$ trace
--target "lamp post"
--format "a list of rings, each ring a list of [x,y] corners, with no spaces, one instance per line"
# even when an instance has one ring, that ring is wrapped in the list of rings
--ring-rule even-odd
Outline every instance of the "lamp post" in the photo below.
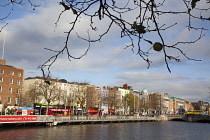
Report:
[[[135,113],[135,93],[133,93],[134,97],[134,110],[133,110]]]

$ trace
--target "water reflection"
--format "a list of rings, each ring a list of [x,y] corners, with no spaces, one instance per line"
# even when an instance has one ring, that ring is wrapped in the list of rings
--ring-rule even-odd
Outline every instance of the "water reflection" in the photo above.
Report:
[[[139,122],[137,123],[119,123],[99,124],[95,124],[73,125],[62,125],[51,127],[42,127],[38,126],[30,127],[17,127],[13,129],[11,128],[0,128],[0,139],[9,140],[50,140],[97,140],[150,140],[184,140],[210,140],[210,134],[209,132],[210,128],[210,124],[200,123],[175,122]]]

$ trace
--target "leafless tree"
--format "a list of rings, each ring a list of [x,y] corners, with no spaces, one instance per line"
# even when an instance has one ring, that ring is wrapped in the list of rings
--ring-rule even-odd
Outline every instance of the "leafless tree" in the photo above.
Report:
[[[72,104],[73,106],[75,102],[74,99],[71,95],[70,93],[70,95],[66,95],[66,103],[64,104],[71,106]]]
[[[65,107],[67,103],[67,95],[66,90],[63,89],[62,90],[59,86],[57,90],[58,90],[58,95],[57,100],[59,105],[63,104]]]
[[[48,104],[47,107],[46,114],[48,114],[48,110],[50,103],[58,102],[58,104],[66,104],[66,94],[64,90],[60,88],[59,84],[58,83],[54,78],[54,80],[50,79],[49,78],[46,82],[43,78],[34,82],[33,84],[29,85],[29,87],[24,94],[21,95],[20,105],[23,106],[33,106],[33,104],[39,102],[43,103],[47,103]]]
[[[87,92],[86,97],[86,107],[89,108],[99,107],[100,98],[99,91],[95,88],[97,87],[87,87],[87,91],[85,92]]]
[[[110,109],[114,109],[116,106],[116,92],[114,91],[109,90],[108,97],[108,108]]]
[[[139,99],[139,106],[138,106],[141,111],[147,111],[149,107],[149,101],[147,99],[143,98],[141,99]]]
[[[149,57],[150,53],[150,49],[145,50],[142,46],[142,42],[148,42],[154,50],[158,51],[163,50],[166,66],[170,73],[171,71],[169,67],[168,60],[174,60],[180,62],[181,60],[179,56],[180,54],[190,60],[200,61],[201,60],[191,59],[184,53],[180,47],[185,44],[189,44],[194,43],[203,37],[203,30],[207,30],[203,27],[194,27],[192,23],[195,20],[201,20],[205,21],[210,19],[209,17],[205,17],[209,10],[209,8],[202,8],[196,7],[199,0],[191,0],[193,1],[183,0],[180,4],[185,6],[184,11],[167,11],[163,10],[166,2],[169,2],[166,0],[158,1],[150,0],[144,1],[146,0],[127,0],[123,1],[107,0],[91,0],[87,1],[69,0],[62,0],[59,4],[65,8],[60,14],[56,23],[57,27],[61,17],[64,12],[71,10],[75,16],[75,20],[69,24],[73,26],[66,32],[67,36],[63,49],[56,54],[56,55],[52,57],[42,65],[41,64],[40,68],[48,67],[48,68],[52,65],[59,55],[66,51],[68,56],[68,60],[75,59],[79,59],[83,57],[89,50],[91,43],[99,41],[111,30],[113,26],[117,25],[121,30],[121,38],[127,38],[130,40],[130,44],[125,47],[127,48],[131,48],[132,51],[137,50],[137,54],[144,60],[148,63],[148,69],[151,63]],[[188,15],[189,19],[188,25],[186,25],[189,30],[196,30],[200,31],[200,36],[195,40],[183,42],[178,42],[171,45],[167,45],[164,40],[163,34],[162,32],[178,24],[179,23],[175,23],[167,25],[167,23],[159,23],[162,17],[167,14],[172,15],[176,15],[180,14],[184,15]],[[89,26],[91,30],[97,32],[98,28],[97,25],[100,20],[107,20],[108,18],[109,23],[104,32],[100,34],[98,38],[94,39],[93,40],[89,34],[89,31],[87,31],[87,38],[82,37],[78,33],[78,37],[83,40],[87,41],[89,45],[83,55],[76,57],[72,56],[68,47],[69,45],[69,39],[75,27],[80,20],[79,19],[84,17],[89,18],[90,22]],[[137,11],[135,21],[128,21],[126,17],[131,13],[131,15],[133,11]],[[155,40],[150,40],[148,35],[153,32],[157,32],[159,39]],[[177,56],[173,56],[167,53],[169,49],[173,49],[179,52]],[[195,13],[201,13],[198,17]],[[95,11],[91,11],[94,6]],[[54,52],[54,50],[49,50]]]
[[[40,6],[40,4],[36,4],[31,1],[33,0],[4,0],[6,1],[1,1],[0,4],[0,8],[4,9],[8,8],[7,9],[9,12],[5,15],[0,15],[0,20],[4,20],[8,18],[12,13],[14,9],[13,6],[17,5],[21,5],[24,6],[26,4],[30,4],[31,7],[34,11],[35,9],[35,8]],[[5,23],[4,26],[3,25],[0,29],[0,33],[8,24],[9,23]]]
[[[165,100],[163,99],[163,95],[159,93],[153,93],[155,94],[151,94],[149,97],[149,107],[153,112],[154,110],[159,111],[160,114],[162,111],[166,111],[167,110],[167,106],[164,104]]]
[[[20,106],[28,106],[30,107],[31,105],[31,107],[35,104],[33,103],[40,102],[41,98],[42,100],[41,93],[40,93],[38,88],[39,82],[39,81],[35,81],[33,84],[29,85],[29,86],[26,92],[21,94],[20,95]]]
[[[117,26],[120,30],[120,37],[129,40],[130,42],[125,48],[130,48],[135,54],[139,55],[142,59],[148,63],[148,69],[152,61],[150,60],[151,52],[152,47],[155,51],[162,51],[163,57],[167,67],[168,71],[171,72],[169,65],[169,60],[173,60],[177,62],[181,61],[181,56],[183,56],[190,60],[199,61],[199,60],[190,58],[183,50],[183,45],[187,44],[191,44],[196,42],[201,39],[204,35],[203,31],[208,27],[208,23],[210,19],[209,14],[209,0],[206,0],[202,6],[203,1],[195,0],[181,0],[176,2],[178,9],[174,6],[174,9],[168,9],[168,4],[174,4],[169,0],[122,0],[118,1],[114,0],[61,0],[57,3],[59,3],[64,9],[60,14],[55,24],[56,27],[59,26],[59,22],[63,15],[63,13],[71,11],[74,15],[74,20],[70,23],[71,27],[66,32],[66,39],[63,47],[59,50],[53,50],[47,47],[46,49],[55,53],[55,55],[49,58],[46,62],[39,66],[44,72],[42,73],[48,77],[50,73],[50,68],[57,59],[61,54],[66,53],[70,61],[73,59],[80,59],[87,54],[92,43],[101,41],[103,37],[109,33],[112,28]],[[171,16],[175,15],[178,17],[181,15],[188,17],[188,21],[187,25],[183,25],[191,31],[196,31],[200,33],[197,39],[189,41],[179,41],[173,44],[168,44],[165,40],[164,34],[168,29],[181,24],[178,20],[173,23],[168,22],[164,23],[160,22],[165,18],[165,15],[168,15],[171,19]],[[87,30],[87,38],[77,33],[78,37],[83,40],[88,42],[87,50],[80,56],[73,56],[71,53],[69,40],[81,18],[89,19],[89,27]],[[7,7],[8,5],[23,4],[27,1],[33,9],[41,5],[32,4],[31,0],[9,0],[0,6]],[[108,21],[106,29],[95,38],[90,35],[90,32],[97,32],[99,28],[99,21]],[[207,24],[203,24],[200,26],[194,26],[197,21],[207,22]],[[134,21],[129,20],[128,17],[130,14],[135,15]],[[154,34],[152,33],[157,33],[157,38],[153,39],[150,38],[150,34]],[[148,43],[152,46],[150,49],[144,47],[143,43]],[[3,20],[10,16],[10,12],[6,15],[0,20]],[[47,76],[44,71],[45,69],[49,70]],[[0,29],[2,30],[7,24],[7,23]],[[176,53],[170,54],[171,50]],[[180,6],[182,8],[180,11]]]
[[[108,100],[107,98],[108,104],[108,108],[111,109],[116,109],[122,107],[122,99],[119,97],[121,97],[121,93],[116,89],[114,88],[110,88],[108,94]]]
[[[48,114],[48,110],[50,103],[57,100],[59,96],[59,89],[56,82],[51,82],[50,84],[43,82],[39,84],[39,89],[40,95],[41,93],[44,99],[47,103],[48,104],[46,114]]]
[[[86,86],[78,86],[78,91],[77,89],[76,94],[77,106],[78,104],[81,108],[85,107],[86,103],[86,98],[87,94],[86,90]]]

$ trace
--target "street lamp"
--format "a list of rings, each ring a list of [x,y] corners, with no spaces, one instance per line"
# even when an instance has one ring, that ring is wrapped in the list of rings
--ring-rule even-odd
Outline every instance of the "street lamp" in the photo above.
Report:
[[[133,109],[134,113],[136,108],[135,105],[135,93],[133,93],[134,97],[134,111]]]

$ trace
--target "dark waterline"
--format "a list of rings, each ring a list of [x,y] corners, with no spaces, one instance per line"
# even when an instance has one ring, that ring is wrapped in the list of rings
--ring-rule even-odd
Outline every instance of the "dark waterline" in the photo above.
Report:
[[[196,123],[182,122],[164,121],[162,122],[148,122],[126,123],[120,123],[98,124],[71,125],[61,125],[50,127],[42,126],[26,127],[4,128],[0,128],[0,139],[3,140],[210,140],[210,124],[206,123]]]

